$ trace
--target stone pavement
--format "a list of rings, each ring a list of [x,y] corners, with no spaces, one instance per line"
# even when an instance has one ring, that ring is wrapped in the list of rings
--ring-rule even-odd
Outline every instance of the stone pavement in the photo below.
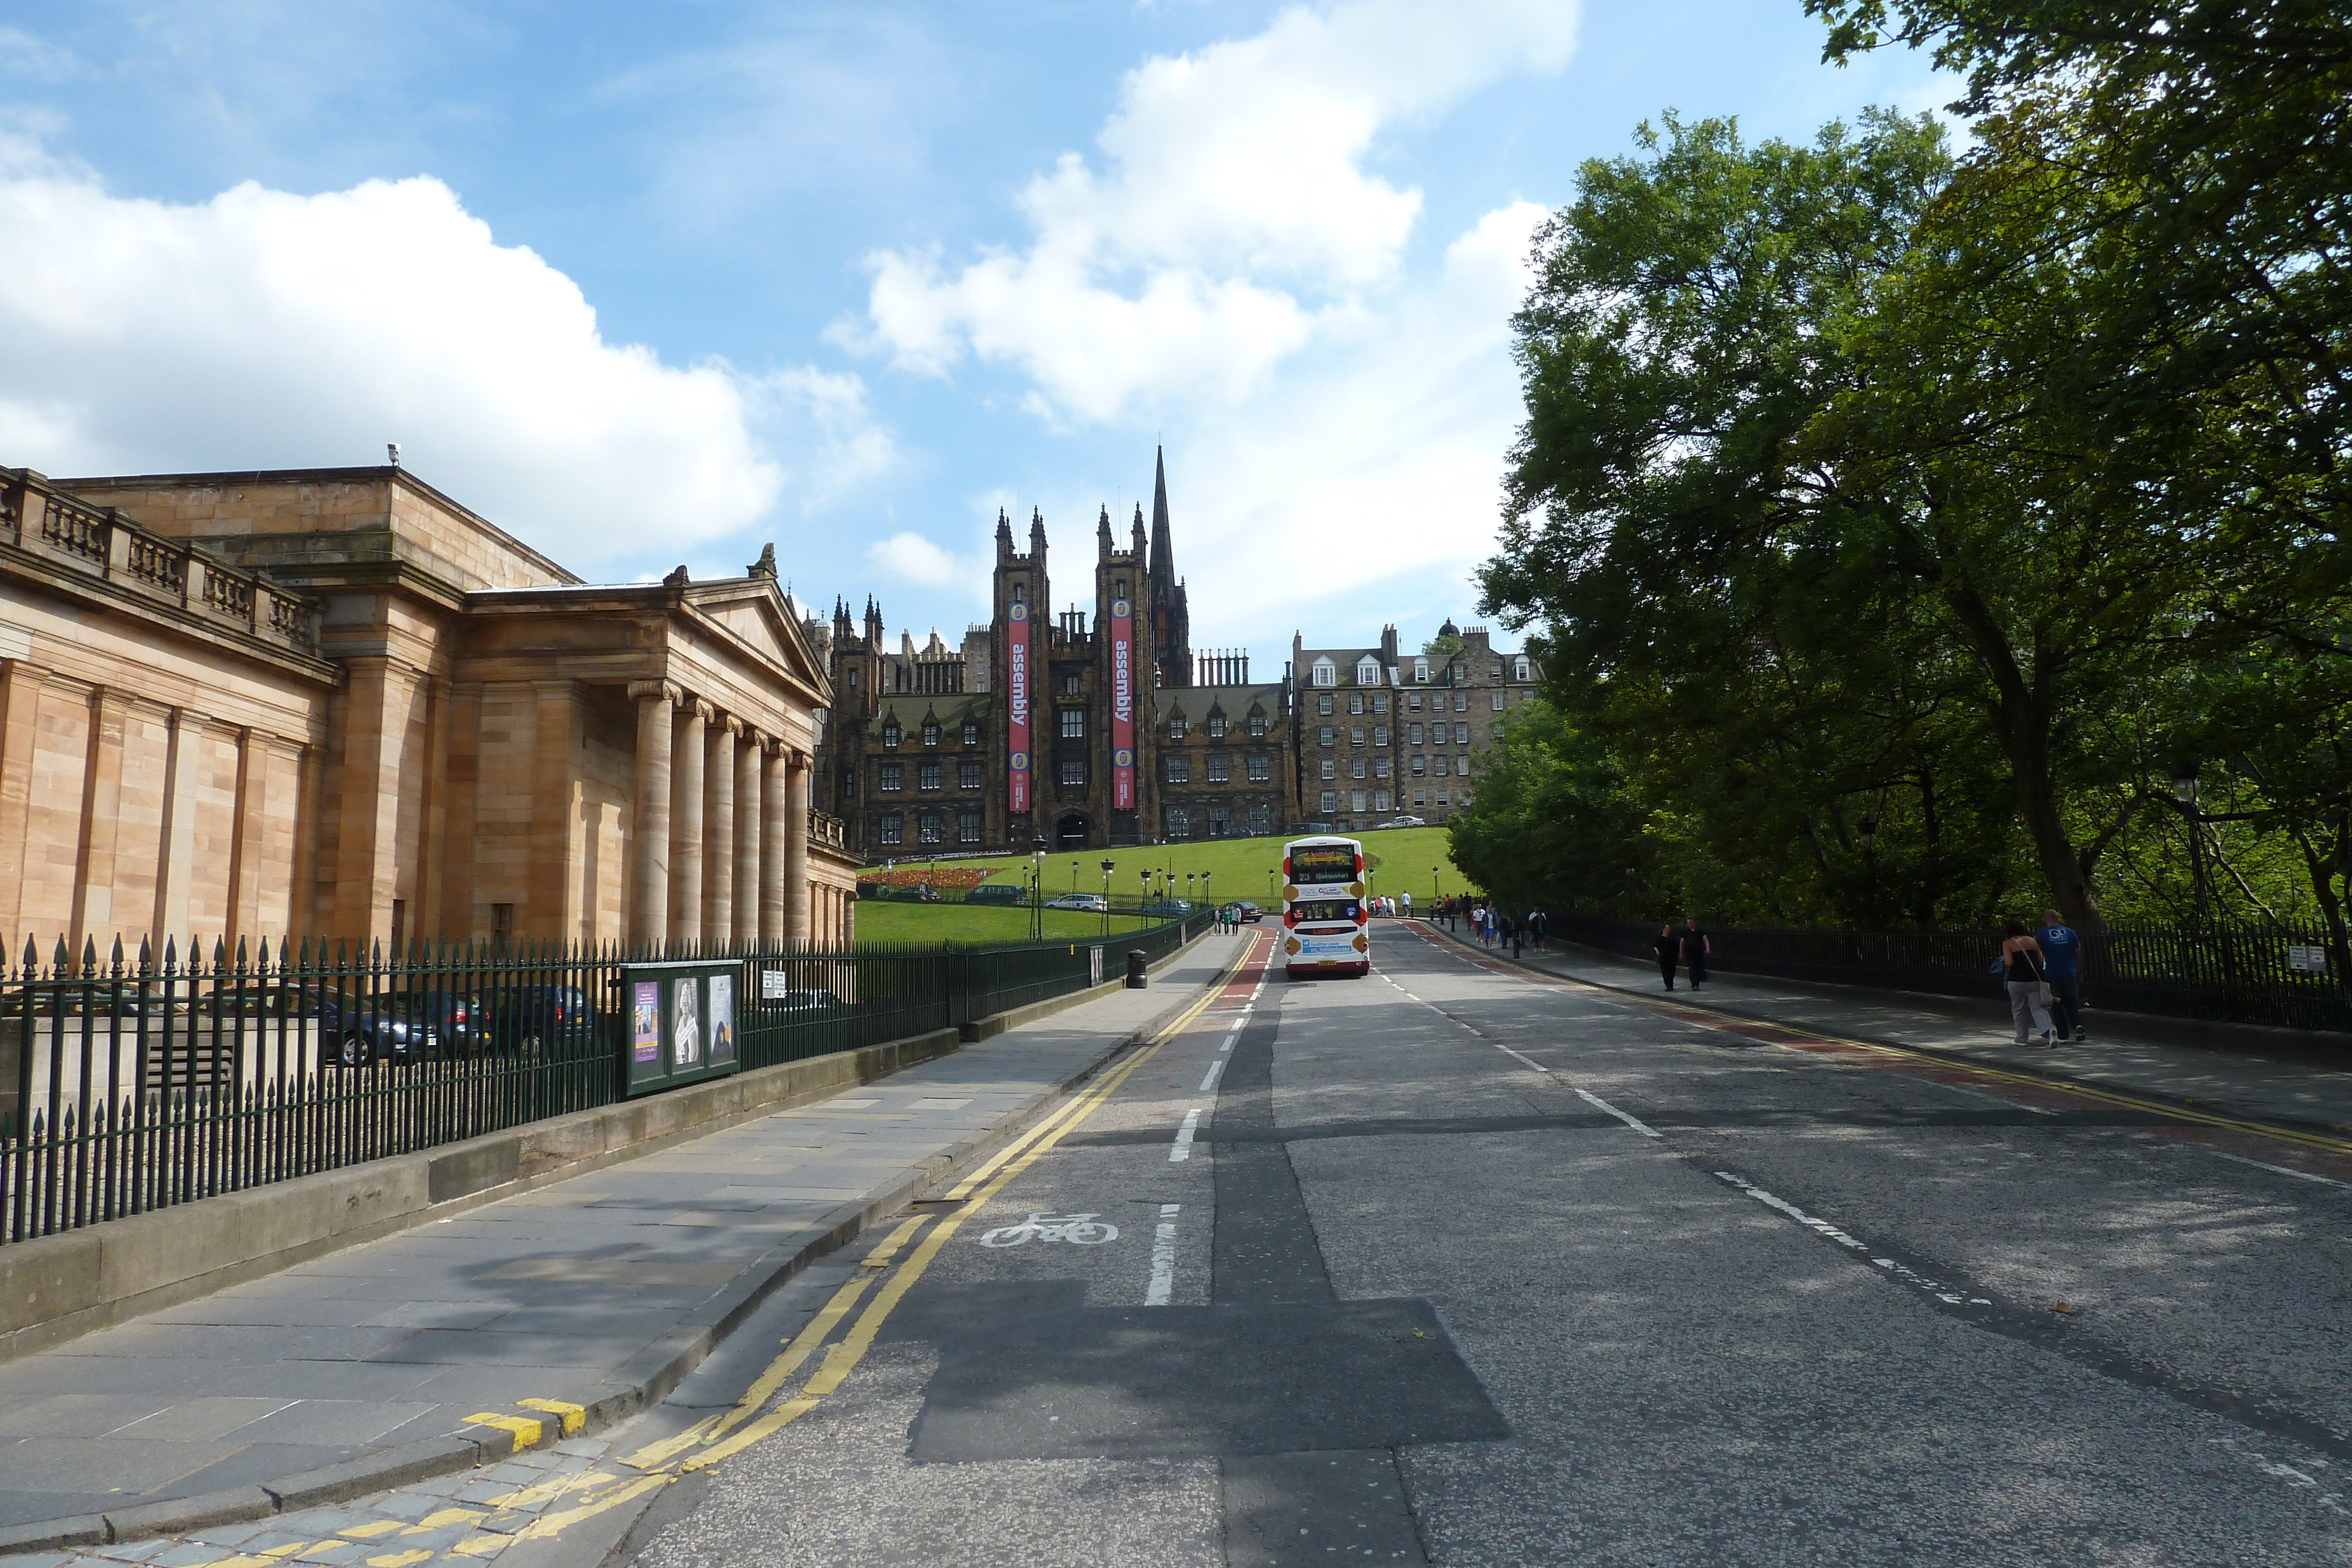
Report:
[[[2013,1046],[2005,996],[1983,1000],[1859,988],[1799,988],[1756,976],[1712,975],[1696,994],[1684,981],[1672,995],[1678,1000],[1758,1019],[1874,1041],[1917,1047],[2010,1070],[2143,1093],[2265,1120],[2352,1132],[2352,1065],[2336,1067],[2297,1050],[2294,1030],[2263,1030],[2277,1042],[2270,1049],[2243,1045],[2244,1030],[2204,1046],[2178,1038],[2191,1027],[2168,1019],[2142,1027],[2129,1015],[2099,1012],[2095,996],[2085,1019],[2091,1040],[2048,1049]],[[1554,942],[1547,952],[1523,947],[1518,962],[1536,970],[1649,996],[1665,996],[1656,967],[1593,949]],[[1443,941],[1511,963],[1507,943],[1487,950],[1465,929],[1456,934],[1440,925],[1430,927]]]
[[[708,1342],[713,1302],[744,1301],[1001,1142],[1126,1042],[1181,1009],[1244,950],[1249,937],[1212,935],[1163,966],[1149,989],[1113,993],[866,1085],[330,1255],[0,1366],[0,1542],[39,1537],[6,1528],[245,1490],[317,1491],[319,1471],[341,1465],[334,1495],[361,1494],[368,1465],[453,1434],[501,1438],[467,1417],[528,1402],[593,1407],[634,1381],[658,1399],[684,1345]],[[593,1458],[593,1436],[449,1480],[513,1493],[550,1451]]]

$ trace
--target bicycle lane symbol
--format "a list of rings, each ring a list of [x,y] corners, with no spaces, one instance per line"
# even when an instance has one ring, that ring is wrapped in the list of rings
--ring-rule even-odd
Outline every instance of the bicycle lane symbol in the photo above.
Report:
[[[1047,1242],[1067,1242],[1078,1245],[1098,1245],[1117,1239],[1119,1232],[1115,1225],[1097,1222],[1095,1212],[1058,1215],[1032,1212],[1024,1222],[993,1228],[978,1239],[980,1246],[1003,1248],[1023,1246],[1034,1239]]]

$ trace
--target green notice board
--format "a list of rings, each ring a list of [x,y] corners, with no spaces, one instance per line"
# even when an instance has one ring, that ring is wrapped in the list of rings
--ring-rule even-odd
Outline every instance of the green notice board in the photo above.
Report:
[[[731,962],[677,961],[626,966],[624,972],[627,1027],[623,1042],[625,1093],[630,1097],[734,1072],[739,1069],[740,964]]]

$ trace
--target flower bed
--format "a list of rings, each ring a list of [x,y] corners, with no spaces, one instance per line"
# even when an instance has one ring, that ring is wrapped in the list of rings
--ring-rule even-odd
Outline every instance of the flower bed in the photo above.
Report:
[[[863,871],[858,873],[858,882],[895,887],[926,884],[943,891],[964,890],[976,886],[991,876],[997,868],[961,866],[942,866],[935,869],[923,865],[904,865],[886,871]]]

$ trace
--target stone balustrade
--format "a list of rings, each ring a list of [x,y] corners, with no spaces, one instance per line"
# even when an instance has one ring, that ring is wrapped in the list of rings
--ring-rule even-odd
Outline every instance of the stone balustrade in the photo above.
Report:
[[[220,562],[186,543],[147,530],[111,507],[93,507],[53,488],[32,470],[0,469],[0,545],[10,545],[88,574],[236,626],[251,635],[314,654],[318,652],[319,605],[311,597],[277,586],[259,575]]]

